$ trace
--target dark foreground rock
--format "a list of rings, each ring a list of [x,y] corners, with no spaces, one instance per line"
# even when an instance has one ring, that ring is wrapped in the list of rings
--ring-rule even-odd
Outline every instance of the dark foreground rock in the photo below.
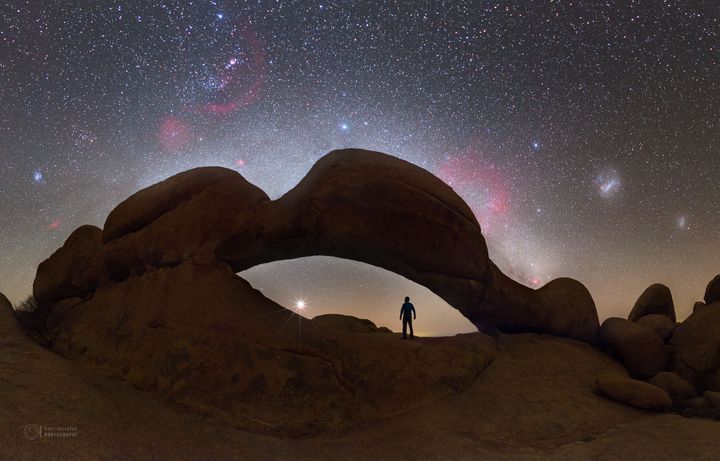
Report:
[[[614,400],[643,409],[663,411],[669,409],[672,404],[670,396],[663,390],[653,385],[637,380],[611,374],[598,376],[596,383],[598,388],[602,394]]]
[[[636,320],[636,323],[652,330],[658,335],[663,342],[666,342],[670,339],[674,332],[676,327],[675,323],[667,316],[660,314],[650,314],[641,317]]]
[[[706,391],[704,395],[705,399],[715,408],[720,409],[720,392],[712,391]]]
[[[675,347],[672,364],[674,370],[685,379],[692,383],[700,390],[720,391],[720,303],[716,303],[697,310],[686,319],[677,329],[670,342]]]
[[[634,321],[644,316],[652,314],[658,314],[666,316],[673,322],[677,320],[671,293],[667,286],[660,284],[653,284],[646,289],[637,300],[628,317],[629,320]]]
[[[681,405],[688,400],[697,396],[697,391],[693,385],[675,373],[671,372],[661,372],[649,380],[648,383],[658,387],[665,391],[671,398],[675,406]]]
[[[632,376],[641,379],[646,379],[654,376],[661,371],[665,371],[668,364],[669,356],[666,346],[657,334],[649,328],[622,318],[609,318],[604,321],[600,331],[600,335],[604,345],[626,366]]]
[[[77,362],[66,360],[36,344],[20,332],[9,310],[0,309],[0,366],[3,372],[0,382],[0,443],[3,459],[20,461],[43,459],[203,460],[216,459],[244,461],[341,459],[351,461],[374,459],[403,459],[410,452],[415,458],[438,461],[448,459],[484,459],[521,461],[599,459],[665,460],[713,458],[720,450],[716,421],[658,413],[650,413],[619,404],[592,393],[596,374],[624,372],[621,366],[593,348],[576,341],[530,334],[502,336],[495,359],[468,389],[368,424],[350,427],[339,435],[325,434],[321,437],[276,437],[248,431],[230,423],[222,411],[175,405]],[[76,438],[28,440],[23,433],[25,424],[56,424],[78,428]]]
[[[424,338],[412,343],[400,341],[398,335],[381,331],[368,321],[338,316],[324,316],[315,321],[301,317],[269,300],[236,275],[229,266],[219,263],[214,265],[185,263],[178,266],[152,270],[124,282],[103,286],[96,291],[92,299],[78,303],[66,311],[67,320],[58,324],[53,349],[65,357],[85,363],[98,364],[142,389],[158,391],[176,401],[197,407],[219,406],[239,426],[258,431],[301,433],[335,429],[362,421],[373,420],[467,388],[491,361],[495,350],[493,339],[483,335],[462,335],[452,338]],[[405,390],[409,388],[415,389],[410,397]]]
[[[708,284],[705,293],[704,298],[705,304],[709,305],[715,303],[720,302],[720,274],[717,274]]]

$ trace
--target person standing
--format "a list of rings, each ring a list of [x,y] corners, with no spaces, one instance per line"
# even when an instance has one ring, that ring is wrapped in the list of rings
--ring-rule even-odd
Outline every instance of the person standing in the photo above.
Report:
[[[402,339],[406,339],[406,334],[407,328],[409,325],[411,339],[415,338],[414,337],[412,320],[416,318],[416,312],[414,307],[412,303],[410,303],[410,298],[406,296],[400,312],[400,318],[402,321]]]

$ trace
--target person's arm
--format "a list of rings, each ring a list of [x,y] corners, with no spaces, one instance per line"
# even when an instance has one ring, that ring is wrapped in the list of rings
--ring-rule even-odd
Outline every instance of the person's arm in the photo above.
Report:
[[[402,307],[401,305],[400,314],[400,320],[402,320],[403,310],[404,304]]]
[[[414,306],[415,305],[411,305],[412,310],[414,319],[416,319],[416,312]]]

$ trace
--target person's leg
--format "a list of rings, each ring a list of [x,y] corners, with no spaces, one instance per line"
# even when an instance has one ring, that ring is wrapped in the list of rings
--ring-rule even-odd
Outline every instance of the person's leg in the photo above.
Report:
[[[402,335],[402,339],[405,339],[406,337],[407,323],[407,319],[403,318]]]
[[[413,330],[412,319],[409,318],[408,321],[409,326],[410,330],[410,337],[413,338],[414,338],[414,334]]]

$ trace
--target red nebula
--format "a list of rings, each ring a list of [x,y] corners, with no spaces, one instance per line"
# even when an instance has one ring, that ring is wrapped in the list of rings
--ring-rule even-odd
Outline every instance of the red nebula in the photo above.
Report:
[[[48,226],[48,228],[51,230],[55,230],[59,228],[61,223],[62,222],[58,219],[54,219]]]
[[[239,168],[241,168],[245,166],[246,165],[246,161],[243,159],[239,159],[235,161],[235,165]]]
[[[193,139],[192,129],[189,123],[181,119],[167,115],[163,120],[160,125],[157,135],[157,139],[164,150],[171,152],[175,152],[191,143]]]
[[[506,183],[492,162],[483,158],[481,153],[472,149],[467,149],[461,153],[447,160],[438,167],[437,175],[457,192],[469,205],[479,222],[484,232],[491,231],[506,218],[509,208],[509,201]]]
[[[228,60],[228,64],[224,64],[219,76],[221,82],[220,95],[225,99],[230,99],[226,102],[212,102],[203,104],[190,108],[193,112],[215,115],[225,115],[247,106],[256,101],[261,91],[265,78],[265,56],[261,41],[249,25],[244,25],[240,33],[243,43],[249,51],[245,59],[240,59],[233,57]]]

